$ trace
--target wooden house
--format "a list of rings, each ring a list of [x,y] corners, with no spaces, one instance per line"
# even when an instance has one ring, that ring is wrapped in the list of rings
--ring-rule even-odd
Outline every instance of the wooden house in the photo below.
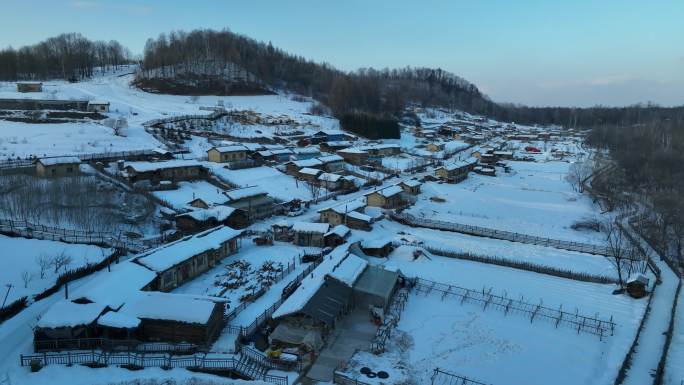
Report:
[[[331,173],[335,173],[344,170],[345,161],[341,156],[334,154],[332,155],[322,156],[317,158],[322,164],[321,168],[327,172]]]
[[[415,179],[408,179],[410,180],[405,180],[399,183],[399,185],[405,193],[412,195],[420,195],[422,183],[419,181]]]
[[[217,205],[218,206],[207,207],[176,215],[176,226],[182,233],[194,233],[218,226],[225,225],[237,229],[241,229],[249,225],[246,211],[227,206]]]
[[[649,279],[643,274],[639,273],[629,277],[626,282],[626,288],[627,292],[631,297],[636,298],[642,298],[646,296],[648,292]]]
[[[319,147],[322,152],[332,153],[336,153],[337,151],[345,149],[353,146],[353,142],[349,141],[330,141],[326,142],[319,143]]]
[[[378,190],[365,194],[368,206],[379,207],[389,209],[400,207],[403,203],[402,194],[404,190],[400,187],[396,185]]]
[[[356,136],[353,135],[340,130],[322,130],[314,133],[309,142],[313,144],[318,144],[324,142],[349,141],[356,140]]]
[[[369,160],[369,154],[367,151],[357,148],[347,148],[342,150],[338,150],[336,153],[343,158],[347,162],[351,164],[360,166],[368,164]]]
[[[16,83],[17,91],[20,92],[24,93],[33,92],[42,92],[43,90],[43,83],[41,82],[30,82],[26,81],[28,82],[18,82]]]
[[[202,179],[208,177],[208,171],[200,162],[193,160],[184,160],[177,159],[169,161],[153,162],[140,161],[138,162],[127,162],[123,164],[124,171],[120,174],[132,183],[143,180],[147,180],[154,184],[156,184],[163,180],[174,181],[191,180]]]
[[[279,212],[279,207],[275,202],[273,198],[269,196],[267,192],[256,186],[228,190],[225,193],[229,200],[226,204],[231,207],[242,210],[246,213],[250,223],[256,220],[271,216]]]
[[[245,146],[239,145],[233,145],[229,146],[213,147],[207,151],[207,156],[209,161],[219,163],[240,162],[248,160],[247,154],[248,150]]]
[[[123,305],[118,312],[140,320],[138,327],[137,335],[144,341],[160,342],[185,342],[207,347],[218,337],[224,325],[223,318],[225,306],[225,300],[217,297],[211,297],[183,294],[175,294],[159,292],[141,292]]]
[[[305,167],[300,169],[297,173],[297,178],[306,182],[318,184],[318,176],[324,172],[319,169]]]
[[[110,103],[106,101],[88,101],[87,111],[91,112],[104,113],[108,113],[110,110]]]
[[[325,247],[325,234],[329,232],[330,226],[326,223],[295,222],[293,225],[292,229],[294,237],[293,243],[298,246],[321,247]]]
[[[343,225],[338,225],[334,227],[326,234],[325,233],[324,240],[326,247],[336,247],[346,242],[346,240],[352,231],[347,226]]]
[[[82,301],[74,302],[70,300],[62,300],[51,306],[39,319],[34,329],[34,344],[38,345],[48,341],[78,339],[79,338],[91,338],[97,336],[97,329],[96,324],[97,318],[107,310],[107,305],[100,303],[93,303],[89,301]]]
[[[65,156],[63,157],[41,158],[37,160],[35,165],[36,169],[36,175],[40,177],[54,177],[75,176],[80,174],[80,169],[81,159],[75,156]]]
[[[330,173],[325,172],[318,175],[317,180],[320,186],[330,191],[334,191],[340,189],[342,186],[343,175]]]
[[[242,232],[226,226],[220,226],[173,242],[136,256],[133,261],[157,273],[157,278],[145,288],[149,290],[169,291],[207,271],[226,257],[237,252],[239,245],[238,238]]]
[[[318,210],[320,217],[320,222],[327,223],[333,226],[344,224],[351,228],[365,230],[369,230],[372,219],[361,212],[367,204],[361,199],[357,199],[347,202],[340,203],[330,207]],[[356,214],[360,214],[358,219]],[[363,219],[367,216],[367,221]]]
[[[465,161],[459,161],[454,163],[450,163],[439,167],[435,169],[435,176],[449,183],[458,183],[466,179],[469,172],[473,170],[476,164],[476,160],[473,158]]]
[[[292,224],[284,220],[274,223],[271,228],[273,235],[274,240],[278,241],[287,242],[292,242],[293,238],[292,228]]]
[[[290,161],[285,164],[286,173],[293,176],[297,176],[300,170],[304,168],[314,168],[321,169],[324,163],[315,158],[311,158],[313,159],[309,159],[294,161]]]
[[[392,241],[388,239],[379,239],[365,240],[365,239],[359,244],[362,250],[366,255],[380,257],[386,257],[390,254],[393,249]]]
[[[294,158],[301,160],[314,158],[322,156],[320,149],[315,147],[303,147],[301,148],[296,148],[292,150]]]

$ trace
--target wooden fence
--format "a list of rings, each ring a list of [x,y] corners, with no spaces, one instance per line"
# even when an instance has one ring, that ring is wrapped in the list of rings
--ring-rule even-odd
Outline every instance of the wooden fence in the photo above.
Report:
[[[452,373],[439,368],[435,368],[431,377],[431,385],[487,385],[487,384]]]
[[[391,337],[391,333],[401,319],[401,313],[404,309],[410,292],[410,285],[409,287],[403,288],[396,292],[391,302],[386,316],[381,326],[376,330],[376,334],[371,344],[371,350],[375,355],[384,352],[386,341]]]
[[[333,374],[333,383],[339,385],[371,385],[367,383],[350,377],[344,374],[337,371],[336,370]]]
[[[133,368],[147,368],[151,367],[170,368],[183,368],[191,370],[207,372],[229,371],[239,376],[253,380],[258,380],[279,385],[288,385],[288,378],[274,375],[268,375],[258,370],[242,356],[238,359],[231,357],[220,357],[208,358],[202,354],[183,356],[175,356],[168,354],[111,353],[91,351],[92,352],[71,352],[52,354],[33,354],[20,356],[20,365],[25,366],[42,367],[48,365],[72,365],[76,364],[94,366],[102,366],[115,365]]]
[[[136,250],[140,248],[132,242],[125,242],[120,240],[122,236],[112,233],[67,229],[36,224],[26,221],[0,219],[0,233],[4,233],[15,236],[72,243],[89,244],[120,249],[127,249]]]
[[[605,256],[611,255],[607,247],[577,242],[553,239],[501,230],[492,229],[483,227],[429,219],[418,218],[410,214],[404,213],[391,213],[390,217],[396,221],[412,226],[429,228],[439,230],[457,232],[470,235],[505,240],[513,242],[523,243],[557,248],[572,251]]]
[[[573,328],[578,334],[582,332],[596,335],[601,340],[605,337],[614,335],[615,324],[612,319],[603,319],[582,315],[577,309],[574,313],[565,311],[560,307],[556,309],[543,306],[541,302],[537,304],[533,304],[520,299],[514,299],[492,293],[492,289],[479,291],[417,278],[413,280],[417,292],[426,294],[435,293],[439,294],[443,299],[449,296],[457,297],[462,304],[466,301],[483,305],[483,310],[493,306],[507,314],[511,312],[517,312],[529,316],[531,323],[536,319],[542,319],[554,323],[556,328],[561,325]]]

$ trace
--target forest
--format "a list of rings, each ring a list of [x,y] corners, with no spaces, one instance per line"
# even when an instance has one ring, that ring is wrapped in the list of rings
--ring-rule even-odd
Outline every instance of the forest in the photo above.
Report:
[[[91,77],[96,68],[106,69],[115,68],[132,62],[132,56],[129,50],[116,41],[92,41],[77,33],[66,33],[58,36],[49,38],[34,45],[26,46],[16,49],[10,47],[0,50],[0,81],[61,79],[75,81]]]

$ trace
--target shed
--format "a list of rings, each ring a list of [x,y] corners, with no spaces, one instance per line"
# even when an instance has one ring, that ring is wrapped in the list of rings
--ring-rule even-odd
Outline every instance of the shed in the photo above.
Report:
[[[393,246],[391,240],[387,239],[373,239],[369,240],[363,239],[360,244],[361,248],[366,255],[381,257],[386,257],[392,252]]]
[[[386,311],[388,307],[399,280],[400,273],[396,271],[390,271],[378,266],[369,265],[359,277],[354,286],[354,294],[355,304],[360,307],[369,307],[367,306],[381,307]]]
[[[40,177],[55,177],[74,176],[80,174],[81,159],[75,156],[65,156],[63,157],[59,157],[41,158],[36,161],[36,174]]]
[[[634,298],[643,298],[648,294],[648,290],[649,278],[643,274],[639,273],[630,276],[626,282],[626,289],[629,295]]]
[[[89,101],[88,103],[87,110],[90,112],[94,112],[105,113],[109,112],[110,108],[110,103],[106,101]]]

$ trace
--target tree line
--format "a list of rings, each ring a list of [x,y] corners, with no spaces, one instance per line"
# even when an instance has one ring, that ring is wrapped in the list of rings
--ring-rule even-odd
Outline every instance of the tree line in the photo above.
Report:
[[[16,49],[10,47],[0,50],[0,81],[61,79],[75,81],[91,77],[96,68],[109,69],[118,67],[132,62],[132,56],[129,50],[116,41],[92,41],[77,33],[66,33],[58,36],[49,38],[34,45],[26,46]]]

